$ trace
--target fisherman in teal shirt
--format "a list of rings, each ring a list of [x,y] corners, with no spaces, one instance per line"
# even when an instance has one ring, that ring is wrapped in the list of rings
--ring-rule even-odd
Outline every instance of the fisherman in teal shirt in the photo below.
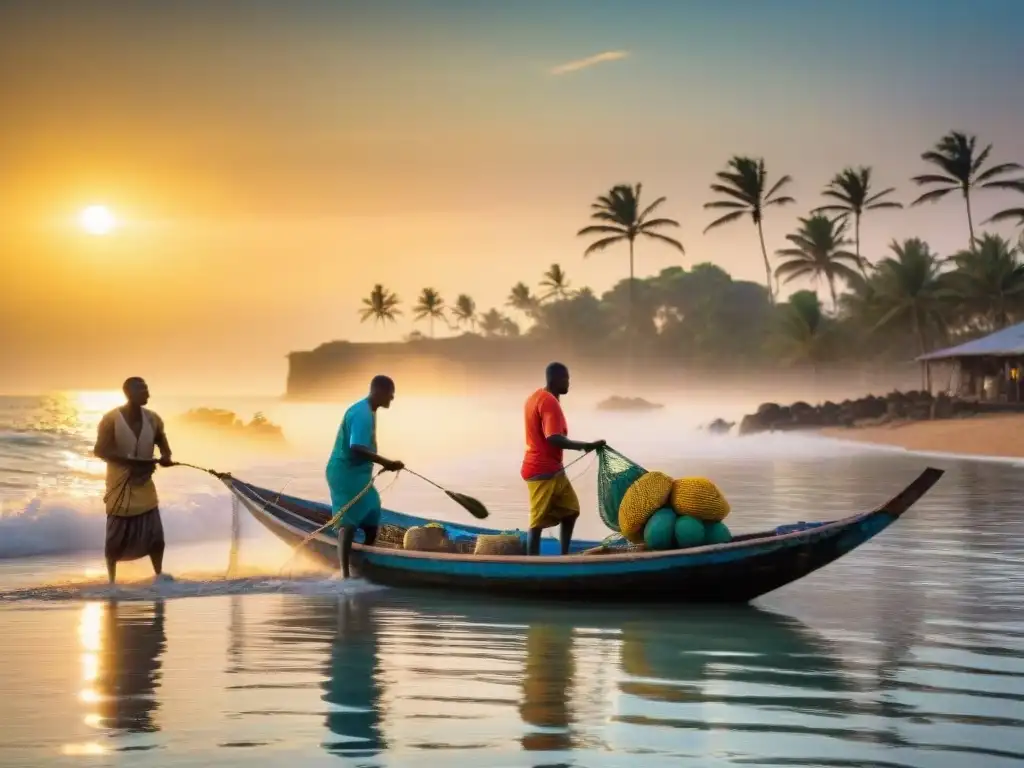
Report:
[[[373,464],[379,464],[386,471],[399,471],[405,467],[402,462],[387,459],[376,453],[376,413],[378,408],[389,408],[395,394],[394,380],[379,374],[371,381],[369,395],[350,406],[343,418],[325,471],[331,497],[333,515],[347,505],[373,480]],[[356,529],[362,529],[365,534],[365,545],[372,546],[376,539],[381,510],[381,501],[378,491],[373,486],[345,511],[339,523],[338,547],[343,577],[349,578],[349,560]]]

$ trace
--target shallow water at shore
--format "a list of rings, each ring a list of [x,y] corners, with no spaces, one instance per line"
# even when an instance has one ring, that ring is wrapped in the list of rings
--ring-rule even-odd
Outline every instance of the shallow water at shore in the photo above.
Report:
[[[931,463],[949,471],[905,519],[850,556],[744,608],[637,607],[508,603],[381,589],[313,574],[291,579],[279,572],[289,552],[256,527],[248,527],[240,554],[253,574],[226,580],[228,503],[224,490],[198,472],[159,476],[170,511],[205,518],[210,534],[189,544],[171,537],[166,566],[179,580],[172,585],[148,586],[144,564],[124,570],[129,583],[112,592],[101,583],[99,553],[67,551],[0,561],[0,686],[9,705],[0,724],[0,765],[256,765],[382,765],[620,766],[624,765],[1009,766],[1024,760],[1020,710],[1024,684],[1024,524],[1019,513],[1020,470],[1008,466],[880,453],[803,436],[769,435],[743,440],[702,436],[680,426],[696,420],[679,411],[631,419],[569,412],[574,431],[603,437],[644,464],[675,474],[707,474],[724,488],[734,508],[729,525],[741,532],[792,521],[831,519],[881,503]],[[487,501],[497,526],[522,525],[522,489],[506,465],[519,448],[502,427],[482,416],[432,458],[429,419],[412,429],[404,458]],[[244,477],[322,499],[321,465],[312,450],[308,456],[233,458]],[[457,520],[458,511],[430,490],[403,476],[384,496],[386,504]],[[584,505],[594,504],[594,472],[584,459],[577,482]],[[601,537],[601,523],[581,520],[581,536]]]

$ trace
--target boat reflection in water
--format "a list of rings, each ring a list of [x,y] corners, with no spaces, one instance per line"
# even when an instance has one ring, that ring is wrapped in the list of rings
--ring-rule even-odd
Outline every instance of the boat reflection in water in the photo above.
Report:
[[[670,747],[671,733],[687,732],[686,740],[676,746],[683,754],[698,755],[727,750],[733,754],[812,755],[823,739],[864,739],[853,727],[846,734],[838,724],[850,714],[850,701],[859,690],[853,678],[840,662],[837,649],[797,620],[756,608],[708,608],[686,615],[625,621],[622,628],[620,693],[613,722],[624,727],[616,727],[613,748],[631,751],[660,746]],[[808,741],[796,748],[795,741],[803,739]]]
[[[388,591],[351,598],[297,598],[284,602],[276,640],[308,641],[313,634],[330,644],[323,699],[331,705],[325,722],[334,737],[323,745],[330,753],[367,759],[387,749],[430,751],[432,761],[463,761],[474,751],[517,748],[532,755],[536,765],[560,765],[572,760],[605,759],[609,750],[626,753],[706,754],[745,732],[787,754],[787,736],[812,733],[815,739],[854,738],[829,721],[848,713],[856,686],[836,658],[830,643],[796,620],[748,606],[662,610],[616,606],[595,608],[523,601],[492,603],[465,597]],[[758,753],[750,742],[731,751]]]
[[[161,675],[161,657],[166,647],[164,602],[120,604],[113,601],[89,603],[84,607],[79,631],[82,650],[84,686],[79,698],[92,710],[86,716],[87,725],[111,731],[110,735],[155,733],[160,730],[154,717],[159,707],[156,692]],[[136,744],[133,749],[146,748]]]

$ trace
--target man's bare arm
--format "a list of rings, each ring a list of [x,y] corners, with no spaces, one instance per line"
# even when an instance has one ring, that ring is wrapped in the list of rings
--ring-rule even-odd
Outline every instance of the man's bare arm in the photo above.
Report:
[[[349,452],[358,457],[380,465],[386,470],[391,471],[398,471],[404,468],[404,464],[400,461],[396,461],[390,460],[370,450],[368,447],[360,445],[352,445]]]
[[[172,466],[172,451],[163,425],[161,422],[155,442],[160,451],[161,457],[159,463],[163,466]]]
[[[605,442],[602,440],[591,442],[586,442],[574,441],[561,434],[553,434],[546,438],[547,442],[556,447],[569,450],[590,451],[604,446]]]

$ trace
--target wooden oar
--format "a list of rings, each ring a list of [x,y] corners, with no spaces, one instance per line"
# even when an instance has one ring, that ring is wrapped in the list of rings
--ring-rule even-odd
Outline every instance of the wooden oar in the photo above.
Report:
[[[456,492],[447,489],[437,483],[406,467],[404,470],[442,491],[450,498],[465,509],[473,516],[478,519],[486,519],[489,515],[487,508],[476,498]]]

